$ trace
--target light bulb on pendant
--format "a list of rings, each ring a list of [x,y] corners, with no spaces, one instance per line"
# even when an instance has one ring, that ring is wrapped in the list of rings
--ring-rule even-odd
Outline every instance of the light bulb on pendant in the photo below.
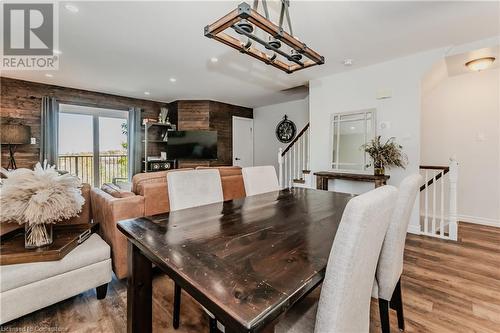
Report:
[[[236,26],[237,27],[245,32],[250,34],[252,33],[254,29],[252,24],[245,19],[243,19],[237,23]],[[241,35],[239,36],[240,44],[244,49],[247,49],[251,47],[252,43],[252,42],[249,37],[235,30]]]
[[[240,45],[245,49],[251,48],[252,42],[246,35],[241,34],[239,39],[240,41]]]
[[[267,50],[263,52],[267,55],[266,56],[268,61],[273,62],[275,59],[276,61],[277,56],[276,52],[275,52],[271,50]]]
[[[269,38],[268,42],[269,46],[273,47],[277,49],[279,49],[281,46],[281,42],[277,39],[271,36],[269,36]]]
[[[290,54],[292,59],[294,59],[296,61],[300,61],[302,59],[302,55],[295,50],[296,49],[291,49]]]
[[[266,50],[264,50],[264,52],[266,55],[267,59],[271,62],[272,62],[277,58],[277,54],[276,53],[271,47],[276,48],[274,49],[279,49],[281,46],[281,42],[273,37],[271,36],[269,36],[268,44],[270,47],[266,46]]]

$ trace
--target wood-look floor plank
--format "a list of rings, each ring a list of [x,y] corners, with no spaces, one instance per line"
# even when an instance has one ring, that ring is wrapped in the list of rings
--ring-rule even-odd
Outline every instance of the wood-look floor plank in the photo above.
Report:
[[[500,228],[459,223],[459,242],[445,241],[423,236],[409,235],[406,244],[404,270],[402,278],[402,285],[406,327],[406,332],[417,333],[435,332],[440,333],[500,333]],[[19,330],[31,327],[46,328],[57,327],[60,332],[126,332],[126,281],[113,280],[108,289],[108,296],[103,300],[97,300],[94,289],[13,321],[1,327],[2,330],[15,328]],[[181,327],[175,331],[172,326],[172,307],[173,283],[169,278],[161,274],[156,274],[153,283],[153,332],[208,332],[207,317],[200,306],[188,295],[183,292],[181,310]],[[370,333],[381,333],[377,301],[371,300]],[[391,310],[391,332],[398,332],[396,314]]]

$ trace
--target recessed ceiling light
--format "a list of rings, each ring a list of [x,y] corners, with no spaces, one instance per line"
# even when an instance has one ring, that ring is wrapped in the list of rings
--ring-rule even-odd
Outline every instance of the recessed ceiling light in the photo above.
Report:
[[[218,58],[214,57],[213,57],[209,60],[213,63],[214,63],[218,62]]]
[[[177,81],[176,78],[173,77],[169,79],[171,83],[172,82],[176,82]]]
[[[355,130],[356,128],[353,126],[350,127],[351,130]]]
[[[77,13],[79,10],[80,9],[76,6],[72,4],[65,4],[65,9],[73,13]]]
[[[480,58],[469,61],[464,65],[473,71],[481,71],[486,69],[491,66],[494,61],[495,61],[495,57],[482,57],[484,58]]]
[[[150,94],[150,92],[149,91],[145,91],[144,94],[149,96]]]
[[[53,54],[59,55],[62,54],[62,51],[55,49],[53,50]]]
[[[53,76],[53,74],[46,73],[45,76],[49,78],[52,78]]]
[[[345,59],[344,58],[343,65],[346,66],[352,66],[353,64],[353,60],[349,58]]]

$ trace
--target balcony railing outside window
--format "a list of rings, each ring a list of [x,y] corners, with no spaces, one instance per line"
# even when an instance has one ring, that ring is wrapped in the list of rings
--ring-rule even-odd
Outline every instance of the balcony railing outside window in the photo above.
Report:
[[[104,183],[111,183],[117,178],[128,178],[128,163],[126,154],[102,155],[99,156],[99,182],[96,184],[94,183],[93,154],[85,154],[75,155],[71,154],[69,155],[59,155],[58,160],[58,169],[67,171],[71,174],[78,176],[83,183],[87,183],[98,186]]]

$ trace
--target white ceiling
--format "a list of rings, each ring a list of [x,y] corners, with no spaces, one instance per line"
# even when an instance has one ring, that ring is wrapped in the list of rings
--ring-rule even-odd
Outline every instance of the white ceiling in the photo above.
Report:
[[[79,13],[72,13],[60,6],[60,66],[51,79],[45,76],[45,72],[20,71],[16,72],[2,72],[3,76],[140,98],[162,101],[181,99],[209,99],[253,107],[294,99],[303,96],[303,89],[281,91],[305,84],[311,79],[435,48],[466,43],[500,34],[500,2],[488,2],[362,2],[292,1],[290,9],[294,34],[324,56],[327,64],[291,74],[286,74],[203,36],[203,28],[236,7],[240,1],[103,2],[70,2],[79,8]],[[345,67],[341,62],[346,58],[352,58],[355,66]],[[270,14],[276,19],[278,6],[274,4]],[[212,63],[210,57],[217,57],[220,61]],[[171,77],[178,79],[175,83],[169,82]],[[149,96],[144,96],[144,91],[152,92]]]

